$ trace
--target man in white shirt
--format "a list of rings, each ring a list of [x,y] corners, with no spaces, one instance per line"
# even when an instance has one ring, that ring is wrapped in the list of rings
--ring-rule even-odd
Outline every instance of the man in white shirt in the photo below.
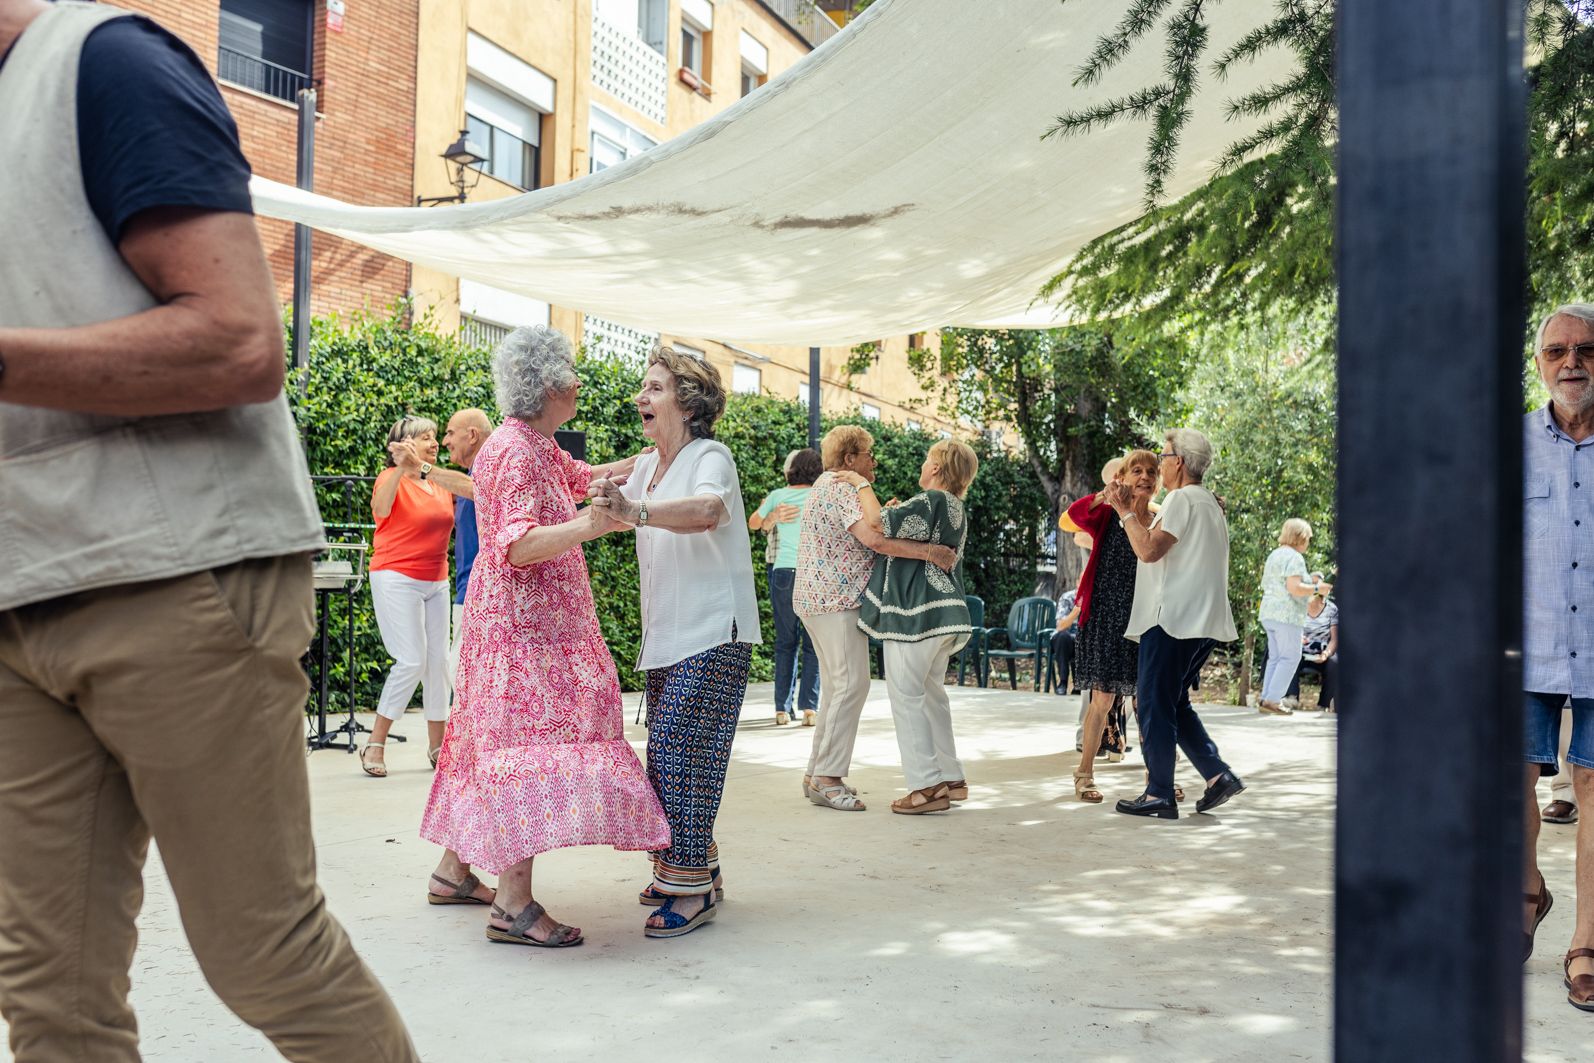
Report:
[[[1148,771],[1147,789],[1138,799],[1117,801],[1117,812],[1150,818],[1178,819],[1173,774],[1176,751],[1181,748],[1208,783],[1196,811],[1209,811],[1245,789],[1223,760],[1192,706],[1189,691],[1214,641],[1233,641],[1237,636],[1227,595],[1229,542],[1225,516],[1214,495],[1201,483],[1213,457],[1211,445],[1204,435],[1189,428],[1167,432],[1159,469],[1162,484],[1169,492],[1149,529],[1133,516],[1127,486],[1110,485],[1107,499],[1117,513],[1139,561],[1134,601],[1125,637],[1140,644],[1137,701],[1143,752]]]

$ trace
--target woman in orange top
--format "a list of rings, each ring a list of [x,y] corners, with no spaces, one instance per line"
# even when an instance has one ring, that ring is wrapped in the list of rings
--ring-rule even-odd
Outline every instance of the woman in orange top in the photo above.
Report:
[[[406,415],[389,432],[387,467],[377,478],[371,503],[376,525],[369,569],[373,604],[384,647],[395,662],[383,686],[371,739],[360,751],[361,768],[371,776],[386,777],[385,742],[393,722],[402,716],[418,684],[422,687],[430,759],[434,765],[442,740],[450,695],[447,672],[450,608],[447,553],[454,522],[454,495],[443,482],[464,494],[472,494],[469,477],[433,468],[439,449],[434,420]]]

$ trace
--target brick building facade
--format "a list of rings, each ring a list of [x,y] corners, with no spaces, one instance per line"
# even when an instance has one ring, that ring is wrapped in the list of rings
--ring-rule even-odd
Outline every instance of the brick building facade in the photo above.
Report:
[[[314,190],[353,204],[390,206],[413,203],[415,88],[418,17],[416,0],[282,0],[117,0],[117,5],[147,14],[188,43],[220,81],[223,95],[238,124],[244,151],[256,175],[289,184],[295,183],[298,117],[292,89],[312,80],[318,92]],[[378,309],[407,294],[410,283],[410,264],[317,231],[312,244],[312,308],[315,313],[345,312],[369,305]],[[256,48],[226,49],[227,70],[221,70],[224,35],[235,45],[238,31],[259,30],[249,17],[263,12],[269,16],[293,11],[303,16],[303,42],[287,41],[287,48],[303,47],[304,62],[269,64],[247,54]],[[282,302],[292,301],[294,227],[261,217],[259,227]],[[230,34],[223,29],[224,8],[230,18]]]

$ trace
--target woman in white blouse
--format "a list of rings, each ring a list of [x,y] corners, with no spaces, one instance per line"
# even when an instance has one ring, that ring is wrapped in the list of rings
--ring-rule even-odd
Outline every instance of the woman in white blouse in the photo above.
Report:
[[[725,409],[725,390],[714,366],[665,346],[654,349],[636,404],[655,453],[643,454],[624,486],[602,479],[592,484],[593,505],[608,507],[614,518],[635,528],[640,573],[643,640],[637,668],[645,672],[648,713],[647,771],[671,825],[671,847],[655,854],[653,882],[641,892],[641,903],[660,907],[643,928],[649,937],[673,937],[691,932],[716,914],[715,897],[723,895],[713,829],[746,686],[753,645],[761,641],[749,536],[736,467],[730,451],[712,438],[714,423]]]

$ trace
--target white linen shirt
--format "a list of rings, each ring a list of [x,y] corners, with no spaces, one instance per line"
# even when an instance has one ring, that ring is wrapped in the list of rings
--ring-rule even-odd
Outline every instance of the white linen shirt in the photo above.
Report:
[[[653,493],[645,493],[659,462],[657,452],[642,455],[621,492],[629,499],[646,499],[650,504],[705,495],[718,496],[725,510],[716,529],[699,533],[679,533],[653,527],[636,528],[636,547],[640,571],[643,638],[636,669],[664,668],[733,640],[756,645],[762,641],[746,515],[734,458],[726,446],[710,439],[694,439],[683,447]]]
[[[1135,642],[1149,629],[1160,626],[1166,634],[1175,639],[1209,638],[1225,643],[1238,638],[1228,598],[1229,539],[1225,516],[1210,491],[1197,483],[1169,492],[1150,527],[1163,529],[1178,541],[1157,563],[1138,562],[1135,592],[1130,618],[1124,637]]]

